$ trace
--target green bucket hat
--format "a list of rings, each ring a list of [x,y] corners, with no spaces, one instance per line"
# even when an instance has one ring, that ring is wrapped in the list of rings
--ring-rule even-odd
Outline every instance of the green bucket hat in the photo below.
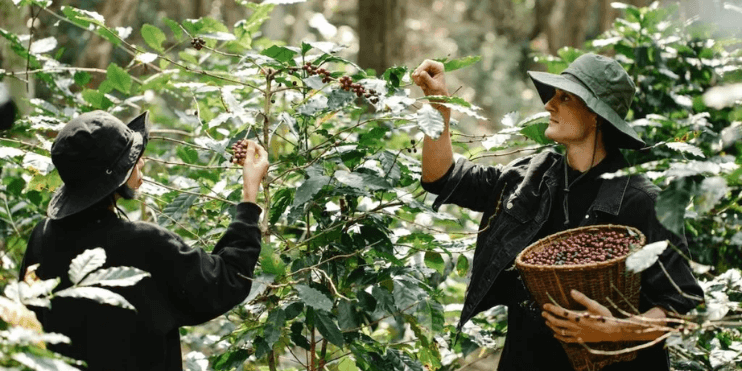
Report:
[[[637,149],[644,147],[645,143],[630,126],[625,120],[635,92],[635,84],[627,73],[619,63],[609,57],[588,53],[577,58],[559,75],[543,72],[527,71],[535,85],[542,101],[545,105],[554,95],[557,88],[575,95],[581,98],[591,110],[609,122],[615,130],[615,136],[611,135],[611,141],[620,148]]]

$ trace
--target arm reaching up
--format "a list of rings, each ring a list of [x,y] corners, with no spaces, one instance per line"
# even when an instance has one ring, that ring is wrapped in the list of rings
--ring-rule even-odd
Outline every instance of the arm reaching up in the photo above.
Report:
[[[450,109],[440,105],[433,104],[433,107],[437,109],[442,115],[444,119],[444,129],[440,137],[436,141],[426,135],[423,142],[422,165],[422,182],[432,182],[439,179],[446,174],[453,163],[453,154],[449,129]],[[444,66],[442,63],[430,60],[425,60],[411,75],[413,80],[423,91],[426,96],[435,95],[441,95],[448,96],[448,92],[445,83]]]

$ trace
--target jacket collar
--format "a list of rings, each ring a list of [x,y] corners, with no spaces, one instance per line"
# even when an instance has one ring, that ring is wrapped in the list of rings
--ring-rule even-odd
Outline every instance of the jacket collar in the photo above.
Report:
[[[601,182],[596,199],[593,203],[591,209],[598,210],[615,216],[619,213],[625,192],[629,184],[630,176],[624,176]],[[559,186],[563,187],[563,176],[564,156],[552,151],[552,153],[560,157],[558,161],[554,161],[552,166],[545,172],[544,176],[546,183],[550,186]],[[618,149],[614,149],[609,152],[604,160],[598,165],[603,165],[605,160],[606,161],[603,173],[611,173],[627,167],[628,163]]]

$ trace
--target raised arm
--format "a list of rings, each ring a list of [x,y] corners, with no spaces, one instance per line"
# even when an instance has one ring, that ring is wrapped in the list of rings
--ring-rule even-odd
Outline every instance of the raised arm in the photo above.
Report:
[[[426,135],[423,142],[422,159],[422,182],[432,182],[443,177],[453,164],[453,154],[449,129],[450,109],[441,105],[433,104],[433,107],[437,109],[442,115],[444,119],[444,129],[440,137],[435,140]],[[449,96],[445,83],[444,66],[442,63],[430,60],[425,60],[412,74],[412,78],[416,84],[421,88],[426,96],[437,95]]]

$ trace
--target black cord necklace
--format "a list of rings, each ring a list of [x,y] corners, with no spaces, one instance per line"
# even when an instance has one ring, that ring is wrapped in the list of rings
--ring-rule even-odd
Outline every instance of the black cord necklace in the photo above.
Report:
[[[570,188],[588,173],[592,168],[594,160],[597,147],[597,128],[595,134],[594,146],[591,159],[590,166],[588,170],[578,176],[573,182],[569,183],[568,178],[568,157],[565,153],[564,160],[564,180],[565,184],[563,202],[563,208],[565,219],[564,226],[568,227],[570,223],[569,212],[569,196]]]

